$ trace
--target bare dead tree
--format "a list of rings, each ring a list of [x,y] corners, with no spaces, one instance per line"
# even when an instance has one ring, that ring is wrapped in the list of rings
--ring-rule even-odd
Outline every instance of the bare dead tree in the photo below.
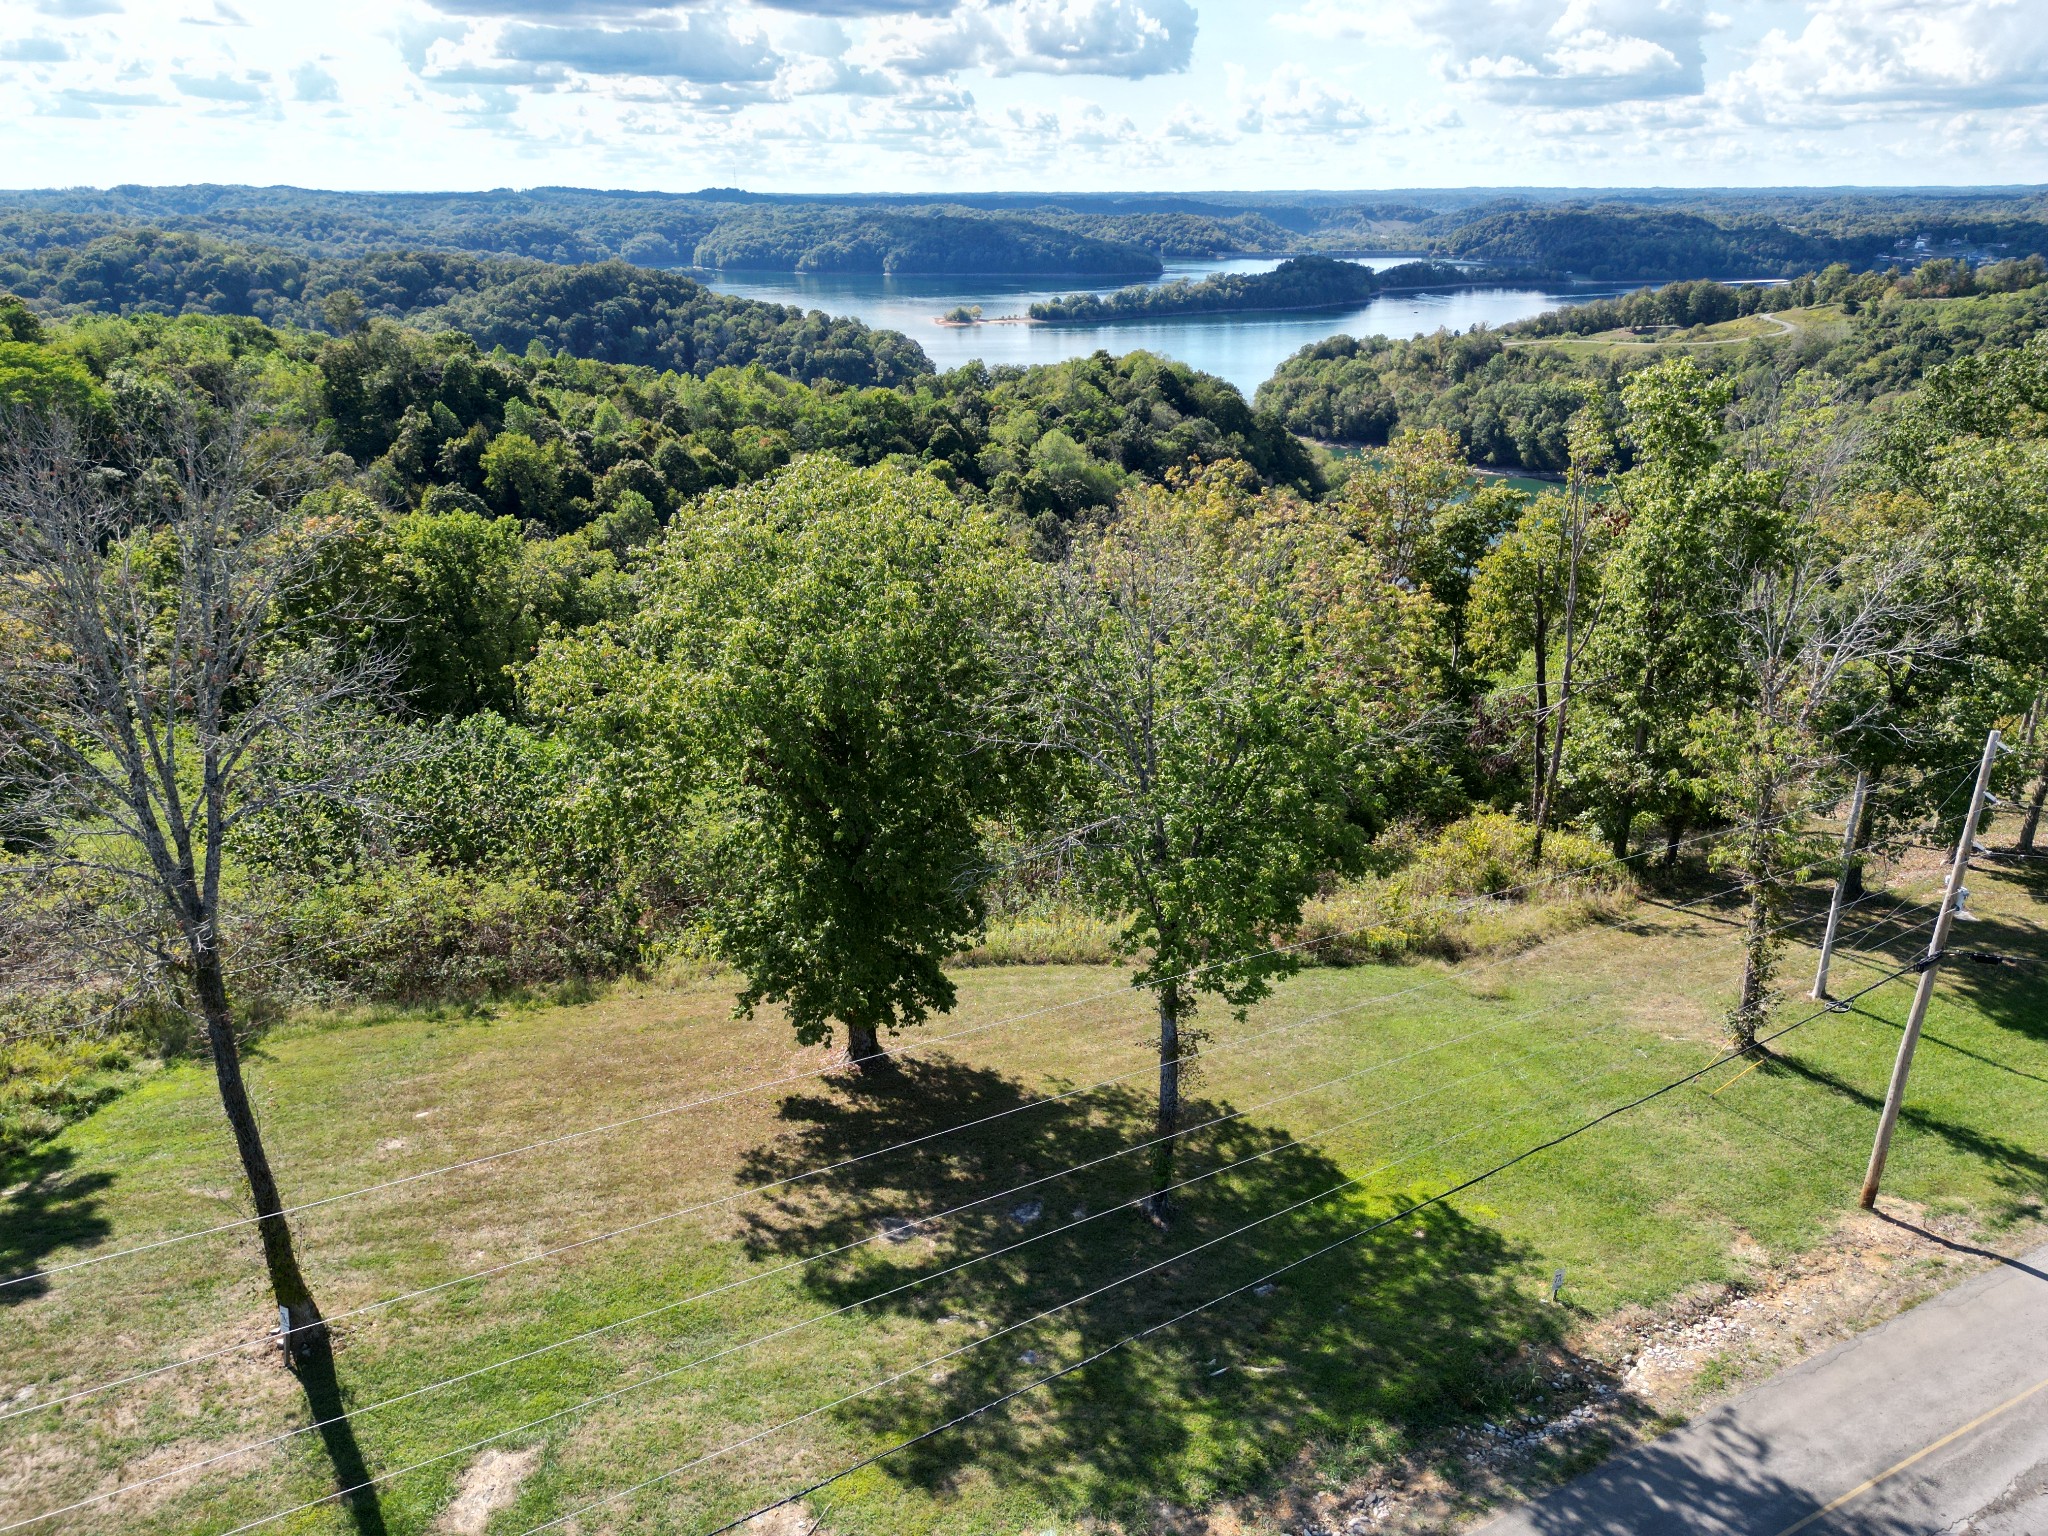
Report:
[[[1925,554],[1914,542],[1843,546],[1802,514],[1766,550],[1730,570],[1733,645],[1746,697],[1709,720],[1706,752],[1737,830],[1723,859],[1741,879],[1748,908],[1743,931],[1744,970],[1729,1028],[1736,1043],[1749,1048],[1767,1020],[1789,896],[1809,858],[1796,815],[1802,797],[1838,790],[1847,768],[1847,741],[1878,727],[1884,701],[1874,677],[1879,668],[1931,655],[1940,647],[1940,605],[1924,588]],[[1786,490],[1810,511],[1830,504],[1834,483],[1818,481]]]
[[[388,689],[392,670],[376,658],[338,665],[319,644],[320,616],[304,612],[330,542],[347,531],[301,509],[319,460],[300,436],[264,427],[249,406],[182,406],[126,435],[124,451],[110,459],[82,426],[64,417],[16,414],[0,420],[0,810],[8,854],[0,869],[0,981],[14,990],[70,980],[116,1001],[150,994],[192,1014],[202,1027],[247,1183],[285,1343],[296,1361],[325,1344],[325,1325],[299,1265],[275,1176],[243,1080],[223,949],[223,864],[238,825],[301,802],[355,798],[391,761],[372,703]]]

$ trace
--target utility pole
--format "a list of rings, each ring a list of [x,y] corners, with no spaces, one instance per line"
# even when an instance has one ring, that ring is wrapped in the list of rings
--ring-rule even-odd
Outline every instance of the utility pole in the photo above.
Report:
[[[1811,995],[1815,1000],[1829,1001],[1828,984],[1830,966],[1852,868],[1857,856],[1856,842],[1868,789],[1868,771],[1858,770],[1843,845],[1843,861],[1834,892],[1824,938],[1821,946],[1817,974]]]
[[[1984,807],[1990,801],[1989,782],[2002,745],[1999,731],[1989,732],[1975,787],[1950,872],[1941,908],[1926,955],[1919,963],[1919,981],[1890,1082],[1860,1199],[1863,1209],[1874,1208],[1913,1059],[1935,985],[1936,971],[1954,922],[1968,893],[1964,884]]]

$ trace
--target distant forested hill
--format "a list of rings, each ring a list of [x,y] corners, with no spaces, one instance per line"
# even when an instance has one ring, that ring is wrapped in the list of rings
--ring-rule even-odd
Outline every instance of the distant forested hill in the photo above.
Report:
[[[1524,268],[1533,273],[1624,279],[1717,276],[1792,276],[1840,261],[1860,270],[1916,265],[1932,257],[2015,258],[2048,253],[2048,191],[2026,190],[1920,189],[1843,191],[1790,189],[1694,191],[1643,189],[1598,195],[1538,191],[1485,194],[1411,194],[1373,199],[1305,198],[1295,217],[1279,207],[1263,210],[1299,232],[1303,245],[1316,249],[1412,251]]]
[[[1578,209],[1524,209],[1496,212],[1463,222],[1431,241],[1432,250],[1458,259],[1600,279],[1772,276],[1817,269],[1841,260],[1864,266],[1881,259],[1889,240],[1800,234],[1770,220],[1756,220],[1732,227],[1694,213],[1614,207]]]
[[[825,207],[760,206],[729,213],[693,249],[691,264],[702,268],[830,273],[939,274],[1069,274],[1108,277],[1152,277],[1161,271],[1161,260],[1154,251],[1065,228],[1047,226],[1020,215],[978,213],[962,209],[879,211]]]
[[[1186,214],[1096,217],[1056,210],[982,210],[942,205],[885,206],[753,200],[738,194],[639,194],[550,189],[453,194],[356,194],[281,188],[193,186],[0,193],[0,241],[26,251],[77,244],[142,225],[322,257],[358,255],[396,247],[453,250],[578,264],[615,257],[646,265],[814,272],[933,273],[989,272],[1129,278],[1157,275],[1162,258],[1270,245],[1286,233],[1254,217],[1223,220]]]
[[[726,188],[681,194],[555,188],[431,194],[389,194],[201,185],[0,192],[0,245],[24,252],[72,246],[144,226],[330,259],[399,248],[524,257],[570,264],[620,258],[644,265],[725,267],[796,272],[1069,275],[1116,279],[1156,276],[1162,260],[1257,254],[1408,252],[1514,267],[1524,274],[1635,280],[1715,276],[1789,276],[1840,261],[1860,270],[1916,264],[1932,256],[2007,257],[2048,254],[2048,195],[2039,190],[1687,191],[1644,189],[1590,196],[1562,191],[1212,194],[1207,196],[1014,194],[764,196]]]
[[[355,258],[323,259],[190,235],[143,230],[101,236],[75,248],[48,246],[34,253],[0,249],[0,291],[10,291],[50,312],[247,315],[278,325],[347,330],[369,317],[403,320],[423,328],[463,330],[484,346],[523,352],[535,341],[593,359],[693,374],[756,363],[805,382],[892,386],[933,370],[921,348],[898,332],[872,329],[854,320],[718,294],[680,273],[657,271],[616,260],[575,266],[435,251],[390,252]]]
[[[1592,394],[1614,399],[1623,376],[1680,349],[1703,369],[1733,376],[1744,393],[1763,395],[1796,371],[1825,376],[1853,400],[1875,402],[1907,391],[1933,369],[1961,357],[2021,346],[2048,329],[2048,264],[2033,258],[1978,267],[1940,259],[1903,274],[1854,273],[1844,264],[1772,288],[1694,281],[1560,310],[1502,328],[1403,340],[1339,335],[1300,350],[1257,390],[1255,404],[1307,438],[1379,446],[1412,429],[1444,428],[1476,464],[1557,472],[1568,463],[1568,423]],[[1753,330],[1730,338],[1691,329],[1747,321]],[[1774,323],[1749,318],[1770,314],[1791,317]],[[1640,327],[1647,336],[1610,335]]]

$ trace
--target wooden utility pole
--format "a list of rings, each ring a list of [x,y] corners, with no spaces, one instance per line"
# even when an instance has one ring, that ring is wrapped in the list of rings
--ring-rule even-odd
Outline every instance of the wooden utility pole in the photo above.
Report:
[[[1954,922],[1967,894],[1965,882],[1982,814],[1989,799],[1989,782],[2002,745],[1999,731],[1989,732],[1975,787],[1950,872],[1941,908],[1926,955],[1919,964],[1919,981],[1890,1082],[1860,1199],[1864,1209],[1874,1208],[1912,1063],[1935,985],[1936,971]]]
[[[1826,929],[1820,952],[1817,974],[1811,995],[1815,1000],[1827,1001],[1830,966],[1852,870],[1857,858],[1857,838],[1867,794],[1869,778],[1867,771],[1859,770],[1855,783],[1843,846],[1843,863],[1834,891]]]

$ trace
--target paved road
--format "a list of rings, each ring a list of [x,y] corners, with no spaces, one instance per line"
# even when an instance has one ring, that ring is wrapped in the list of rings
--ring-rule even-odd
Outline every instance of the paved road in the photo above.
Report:
[[[1850,1536],[2048,1536],[2048,1247],[1981,1275],[1762,1385],[1687,1426],[1481,1528],[1483,1536]]]

